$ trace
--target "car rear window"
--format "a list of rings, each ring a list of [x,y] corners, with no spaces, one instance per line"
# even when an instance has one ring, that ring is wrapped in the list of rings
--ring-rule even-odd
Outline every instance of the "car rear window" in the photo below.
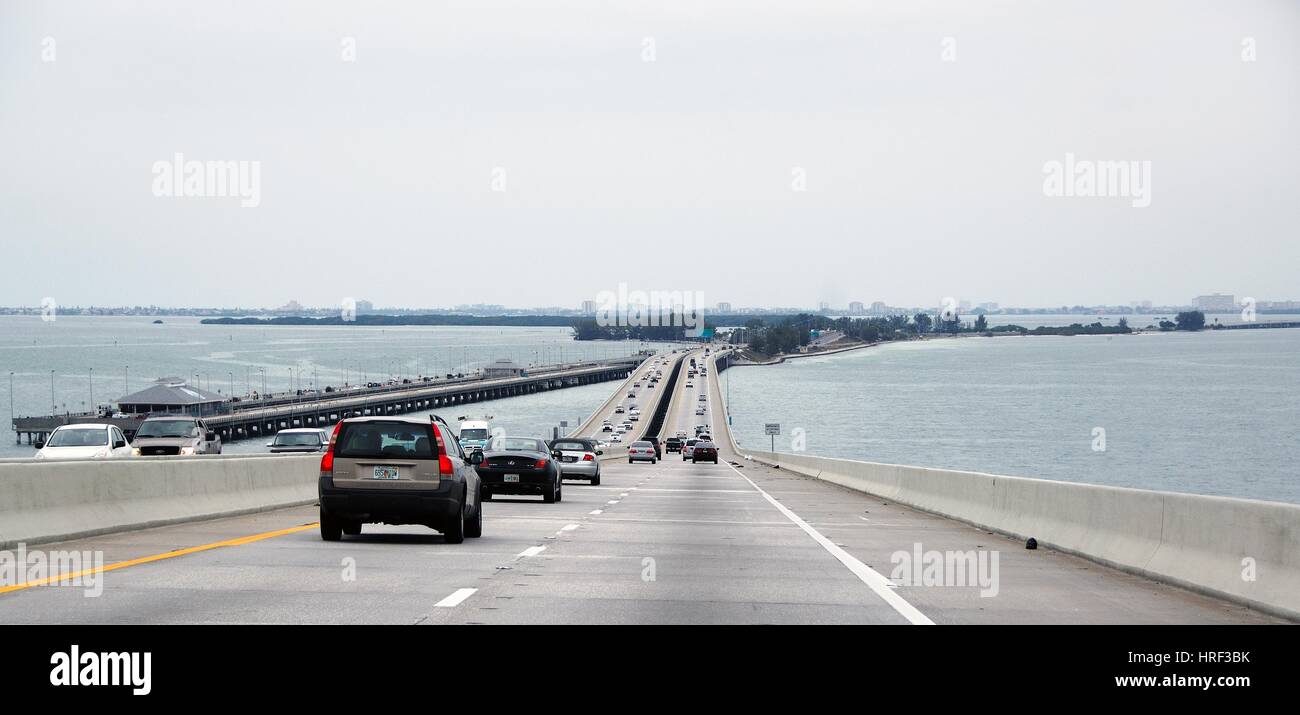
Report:
[[[641,448],[650,447],[654,446],[650,442],[644,441],[636,441],[631,444],[632,447],[636,447]]]
[[[577,441],[556,441],[552,446],[554,450],[565,451],[591,451],[591,447],[589,444]]]
[[[399,422],[361,422],[357,423],[344,423],[336,443],[335,456],[343,458],[376,458],[431,459],[436,456],[436,448],[429,426]]]

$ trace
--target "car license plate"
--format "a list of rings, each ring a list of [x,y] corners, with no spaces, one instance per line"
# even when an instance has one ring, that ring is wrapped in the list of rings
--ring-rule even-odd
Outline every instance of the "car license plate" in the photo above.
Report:
[[[576,462],[577,458],[573,456],[563,456],[561,461],[568,463]]]
[[[503,476],[506,483],[515,483],[519,482],[519,474],[507,474]]]
[[[375,467],[373,478],[379,480],[395,480],[399,478],[399,470],[394,467]]]

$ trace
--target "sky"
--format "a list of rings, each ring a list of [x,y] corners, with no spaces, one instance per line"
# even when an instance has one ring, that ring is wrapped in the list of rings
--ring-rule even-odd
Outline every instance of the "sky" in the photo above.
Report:
[[[381,306],[444,307],[467,303],[574,307],[608,290],[689,291],[709,305],[797,306],[877,301],[906,306],[937,305],[946,298],[1024,306],[1190,302],[1201,293],[1222,292],[1264,300],[1299,299],[1300,235],[1300,3],[1288,0],[768,2],[699,0],[646,2],[67,2],[0,2],[0,305],[125,305],[274,307],[292,300],[323,307],[353,296]],[[259,180],[237,196],[164,176],[179,153],[185,160],[243,167]],[[1129,181],[1106,196],[1089,196],[1087,174],[1105,162]],[[1065,191],[1046,187],[1052,164],[1071,167]]]

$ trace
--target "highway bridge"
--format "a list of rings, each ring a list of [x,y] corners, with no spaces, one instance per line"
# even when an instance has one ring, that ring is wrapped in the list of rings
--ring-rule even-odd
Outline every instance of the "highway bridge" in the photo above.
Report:
[[[1114,550],[1128,524],[1107,533],[1101,516],[1077,534],[1045,519],[1061,505],[1042,501],[1042,548],[1027,550],[1021,534],[975,525],[998,520],[998,513],[949,519],[964,499],[980,504],[979,495],[946,496],[921,508],[860,490],[832,468],[813,470],[793,455],[758,453],[737,446],[727,429],[717,369],[691,387],[666,381],[641,400],[646,413],[663,405],[662,436],[711,424],[721,452],[720,464],[694,464],[668,453],[658,464],[629,464],[617,447],[603,455],[601,486],[569,482],[560,503],[500,496],[485,505],[484,536],[454,546],[427,528],[366,525],[362,534],[331,543],[321,541],[313,498],[315,457],[282,457],[131,460],[112,469],[158,469],[166,485],[190,478],[185,469],[238,470],[230,479],[235,489],[281,489],[259,479],[301,480],[300,505],[259,510],[255,501],[228,504],[246,513],[108,533],[43,545],[42,549],[104,553],[103,594],[87,599],[80,587],[0,586],[0,623],[321,623],[454,624],[476,623],[738,624],[1273,623],[1293,618],[1297,606],[1284,593],[1295,582],[1300,507],[1274,504],[1260,510],[1261,534],[1244,522],[1220,537],[1225,549],[1254,549],[1260,559],[1261,596],[1233,596],[1235,586],[1217,581],[1219,567],[1240,568],[1235,552],[1218,559],[1209,548],[1186,549],[1183,560],[1206,570],[1199,585],[1130,566]],[[993,583],[934,584],[899,573],[899,555],[996,554]],[[12,524],[14,504],[45,510],[22,526],[0,527],[0,542],[12,541],[17,527],[38,530],[60,514],[61,507],[4,485],[43,465],[0,463],[0,524]],[[575,433],[590,435],[644,369],[639,367]],[[65,507],[86,525],[104,516],[82,486]],[[161,503],[150,515],[159,524],[213,494]],[[942,485],[979,484],[978,478],[932,473],[936,500]],[[1162,547],[1173,548],[1175,508],[1167,498]],[[1001,507],[1018,511],[1031,503],[1012,499]],[[672,362],[703,355],[696,351],[666,356]],[[900,498],[921,505],[925,499],[900,490]],[[1100,510],[1108,497],[1088,494]],[[82,471],[111,467],[80,463]],[[49,471],[44,478],[77,479]],[[1208,502],[1223,509],[1252,508]],[[889,473],[906,480],[905,467]]]
[[[426,410],[446,409],[458,405],[625,378],[644,358],[634,356],[534,368],[522,375],[492,378],[474,377],[358,388],[343,391],[292,397],[278,395],[258,400],[225,403],[228,413],[204,417],[207,424],[220,435],[223,442],[270,436],[283,429],[331,425],[345,417],[403,414]],[[78,423],[108,423],[116,425],[131,439],[146,415],[110,419],[84,414],[13,418],[13,428],[20,443],[25,434],[29,443],[45,439],[59,425]]]

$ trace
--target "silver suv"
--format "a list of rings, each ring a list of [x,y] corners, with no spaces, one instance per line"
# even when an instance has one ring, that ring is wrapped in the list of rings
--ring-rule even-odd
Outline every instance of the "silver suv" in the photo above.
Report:
[[[222,442],[220,436],[214,431],[209,429],[203,419],[184,416],[161,416],[147,418],[137,430],[132,442],[134,456],[188,456],[208,454],[220,454],[222,450]]]

